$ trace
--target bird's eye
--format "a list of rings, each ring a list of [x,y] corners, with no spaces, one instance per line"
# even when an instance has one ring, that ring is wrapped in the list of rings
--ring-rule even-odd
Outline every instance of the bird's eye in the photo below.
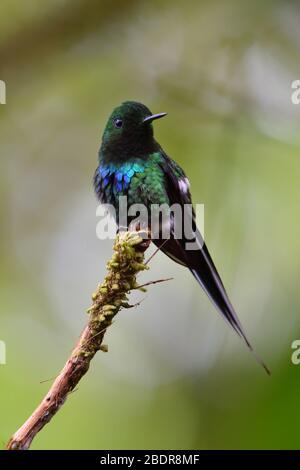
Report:
[[[117,118],[115,119],[114,120],[114,126],[117,128],[121,128],[123,124],[123,123],[122,119],[118,118]]]

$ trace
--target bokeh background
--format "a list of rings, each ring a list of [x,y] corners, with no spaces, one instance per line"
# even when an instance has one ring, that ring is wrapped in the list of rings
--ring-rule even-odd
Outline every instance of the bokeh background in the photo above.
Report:
[[[159,253],[151,262],[151,271],[143,275],[143,281],[174,275],[172,282],[151,287],[139,308],[121,312],[107,335],[109,354],[99,353],[86,377],[55,418],[35,439],[32,449],[156,449],[299,448],[299,404],[300,368],[291,363],[291,341],[300,338],[299,283],[300,274],[299,249],[300,106],[291,103],[291,82],[300,78],[300,10],[298,1],[255,0],[163,1],[54,0],[45,2],[35,1],[2,0],[0,10],[0,78],[7,84],[7,105],[0,105],[0,213],[1,217],[0,272],[0,339],[7,343],[7,365],[0,365],[0,440],[3,445],[34,409],[63,364],[86,321],[85,309],[90,305],[90,295],[104,275],[113,242],[96,239],[96,201],[91,184],[103,127],[112,108],[127,99],[142,101],[154,112],[168,111],[168,117],[155,125],[156,136],[167,152],[183,166],[190,179],[194,202],[205,204],[205,236],[212,255],[250,339],[274,373],[267,377],[241,342],[219,316],[189,273]]]

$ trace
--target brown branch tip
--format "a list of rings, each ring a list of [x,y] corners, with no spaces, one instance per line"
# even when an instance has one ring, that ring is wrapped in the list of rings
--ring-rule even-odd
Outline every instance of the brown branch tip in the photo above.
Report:
[[[117,237],[114,244],[112,257],[107,264],[108,272],[102,284],[98,286],[96,291],[92,296],[93,304],[87,311],[89,315],[89,320],[65,365],[53,383],[47,394],[32,414],[11,438],[6,446],[6,450],[28,450],[32,441],[37,434],[54,416],[88,370],[91,361],[98,350],[107,351],[107,346],[102,344],[106,330],[112,323],[113,319],[120,309],[130,307],[127,296],[131,290],[140,288],[135,279],[138,273],[149,268],[144,263],[144,252],[148,248],[150,241],[146,239],[143,232],[122,232]]]

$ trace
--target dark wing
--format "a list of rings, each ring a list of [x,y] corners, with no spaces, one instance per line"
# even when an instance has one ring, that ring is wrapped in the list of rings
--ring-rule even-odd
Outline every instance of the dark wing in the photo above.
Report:
[[[184,236],[180,239],[171,238],[163,242],[160,240],[153,240],[158,247],[162,245],[161,250],[171,258],[190,269],[195,278],[205,291],[211,300],[225,319],[245,342],[249,349],[254,351],[244,332],[241,324],[225,290],[224,286],[201,235],[196,226],[195,215],[193,210],[191,210],[192,227],[195,235],[196,249],[190,250],[186,249],[186,243],[192,241],[186,239]],[[182,169],[175,162],[165,155],[161,165],[165,175],[167,192],[169,198],[170,204],[178,203],[182,205],[187,204],[191,205],[191,198],[188,181]],[[257,360],[261,363],[267,372],[269,373],[268,369],[260,359],[256,356]]]

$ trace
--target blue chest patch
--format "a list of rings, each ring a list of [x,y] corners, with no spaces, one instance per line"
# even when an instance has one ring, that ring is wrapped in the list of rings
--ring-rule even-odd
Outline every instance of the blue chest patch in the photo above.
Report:
[[[119,165],[112,164],[99,165],[98,170],[99,184],[104,191],[110,183],[116,192],[121,192],[129,187],[131,179],[135,173],[142,173],[144,170],[144,162],[139,163],[134,161],[134,163],[130,162]]]

